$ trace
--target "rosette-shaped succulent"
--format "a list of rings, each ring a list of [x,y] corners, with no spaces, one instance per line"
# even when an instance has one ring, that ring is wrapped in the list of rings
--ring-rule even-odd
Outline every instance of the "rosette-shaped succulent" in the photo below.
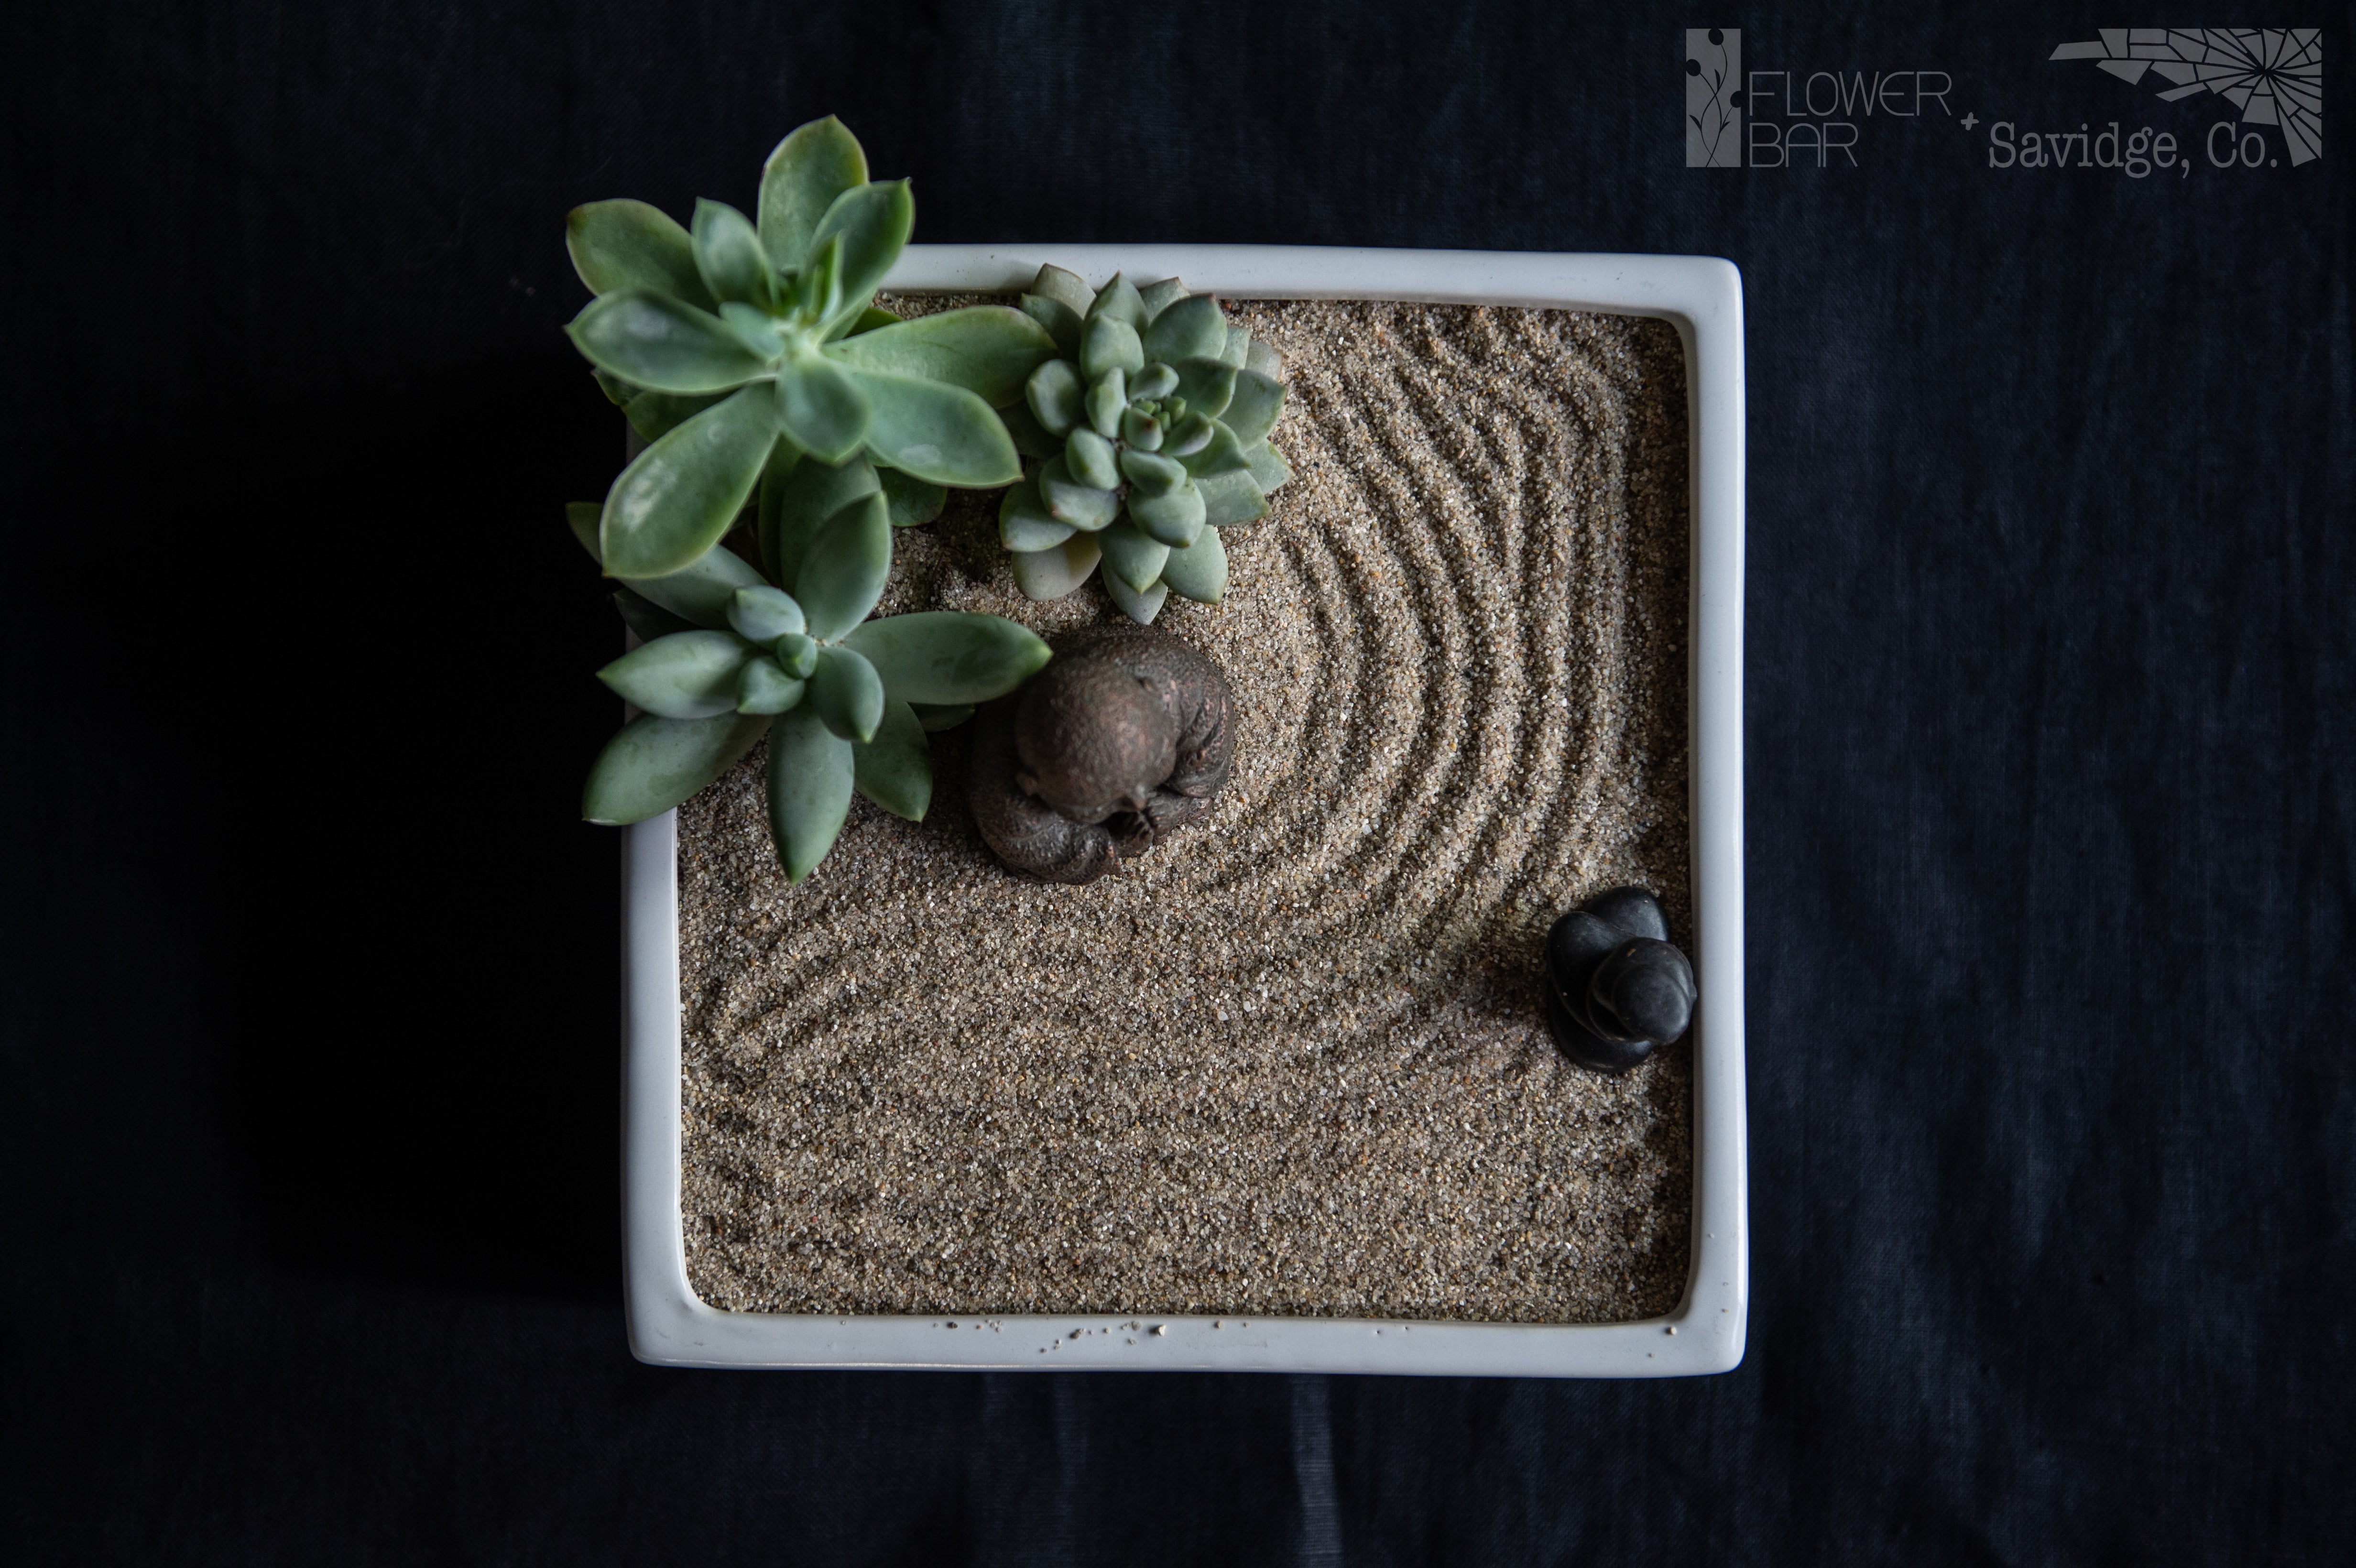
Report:
[[[1189,293],[1175,278],[1140,290],[1119,275],[1092,296],[1078,275],[1046,265],[1022,301],[1023,311],[1050,333],[1058,354],[1029,372],[1023,402],[1003,415],[1014,442],[1041,464],[1006,495],[1001,508],[1001,540],[1012,553],[1016,581],[1033,600],[1062,598],[1103,564],[1107,591],[1133,621],[1150,624],[1172,592],[1203,603],[1215,603],[1225,593],[1228,565],[1217,529],[1264,516],[1268,494],[1290,478],[1290,468],[1267,440],[1283,404],[1280,362],[1272,348],[1226,321],[1215,297]]]
[[[570,325],[569,335],[649,445],[617,478],[600,513],[600,556],[608,574],[626,580],[659,578],[689,567],[726,535],[764,475],[805,461],[831,465],[871,460],[921,485],[995,487],[1019,478],[1019,456],[993,410],[1019,402],[1028,373],[1055,351],[1048,332],[1020,310],[979,306],[903,322],[871,302],[912,231],[915,206],[906,182],[870,182],[860,144],[832,117],[803,126],[782,141],[765,165],[756,221],[722,202],[698,201],[691,231],[642,201],[601,201],[573,210],[567,242],[579,274],[598,297]]]
[[[986,614],[934,612],[868,620],[889,574],[892,502],[864,464],[834,469],[810,465],[777,499],[769,533],[785,568],[776,584],[726,546],[714,546],[680,572],[635,581],[616,596],[618,609],[644,644],[598,672],[606,686],[639,709],[596,758],[584,794],[584,817],[618,826],[654,816],[698,794],[767,734],[769,816],[777,856],[790,881],[804,879],[835,843],[854,789],[894,815],[920,821],[929,806],[933,781],[926,731],[963,721],[978,704],[1011,692],[1049,661],[1047,645],[1015,623]],[[580,542],[597,557],[601,508],[586,502],[569,509]]]

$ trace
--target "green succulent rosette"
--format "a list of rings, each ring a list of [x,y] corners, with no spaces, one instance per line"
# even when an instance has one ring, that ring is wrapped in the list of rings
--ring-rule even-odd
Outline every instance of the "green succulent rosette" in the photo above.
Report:
[[[719,544],[755,497],[804,464],[856,468],[892,491],[894,512],[937,511],[943,486],[997,488],[1020,477],[1019,455],[995,411],[1020,402],[1029,373],[1055,351],[1049,331],[1021,310],[982,305],[903,322],[872,302],[912,232],[915,208],[907,181],[871,182],[862,149],[831,116],[795,130],[765,165],[756,219],[720,201],[699,200],[690,229],[642,201],[600,201],[570,213],[566,240],[578,273],[596,296],[567,331],[647,445],[616,480],[599,514],[598,555],[608,574],[627,581],[659,579],[685,571]]]
[[[1226,590],[1227,563],[1218,529],[1264,517],[1269,494],[1290,478],[1290,468],[1268,440],[1284,404],[1280,360],[1272,348],[1227,321],[1215,297],[1188,293],[1175,278],[1140,289],[1119,275],[1095,293],[1073,272],[1045,265],[1022,303],[1023,313],[1047,331],[1057,353],[1028,373],[1023,401],[1001,413],[1014,444],[1038,463],[1004,496],[999,523],[1019,586],[1033,600],[1060,599],[1103,566],[1109,596],[1135,622],[1151,624],[1172,592],[1202,603],[1216,603]]]
[[[639,709],[599,753],[584,791],[584,816],[594,823],[626,826],[672,809],[716,780],[766,735],[768,805],[775,849],[789,881],[805,879],[834,845],[855,792],[898,816],[921,821],[930,804],[933,778],[926,733],[964,721],[978,704],[1012,691],[1049,661],[1049,647],[1027,629],[996,615],[933,612],[870,619],[890,571],[893,504],[872,467],[808,465],[778,495],[770,529],[787,569],[775,582],[725,545],[712,547],[680,572],[634,581],[616,594],[616,607],[642,644],[597,673],[608,688]],[[601,507],[579,502],[568,509],[574,534],[599,562]]]

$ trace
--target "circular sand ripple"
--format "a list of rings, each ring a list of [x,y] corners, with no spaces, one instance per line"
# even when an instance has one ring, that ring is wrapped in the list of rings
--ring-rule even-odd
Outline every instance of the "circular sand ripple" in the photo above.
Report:
[[[755,760],[681,812],[691,1274],[714,1302],[763,1309],[1287,1311],[1536,1320],[1637,1316],[1672,1304],[1684,1282],[1687,1069],[1681,1051],[1619,1081],[1568,1068],[1547,1041],[1536,1008],[1537,950],[1547,923],[1580,896],[1626,880],[1656,887],[1685,935],[1683,375],[1674,336],[1659,324],[1550,312],[1340,304],[1234,306],[1230,314],[1285,352],[1291,394],[1276,438],[1297,474],[1262,523],[1229,531],[1230,595],[1208,610],[1173,601],[1162,624],[1221,661],[1237,697],[1237,773],[1205,824],[1157,848],[1132,875],[1071,889],[1017,880],[994,865],[971,828],[957,784],[958,738],[937,738],[941,785],[921,827],[861,806],[834,853],[801,889],[784,885],[767,847]],[[1111,613],[1097,588],[1049,607],[1014,596],[978,505],[906,537],[891,610],[933,605],[1006,613],[1048,632]]]

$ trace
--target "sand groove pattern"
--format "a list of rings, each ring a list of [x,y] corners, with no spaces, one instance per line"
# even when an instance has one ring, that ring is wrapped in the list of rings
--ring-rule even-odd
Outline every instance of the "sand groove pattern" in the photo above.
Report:
[[[1389,304],[1237,304],[1230,313],[1285,352],[1292,391],[1277,439],[1299,475],[1261,523],[1228,531],[1230,596],[1210,610],[1173,603],[1162,623],[1222,662],[1237,696],[1237,774],[1205,825],[1157,849],[1135,874],[1074,890],[1016,880],[989,858],[960,795],[961,737],[936,736],[939,784],[926,824],[903,824],[861,804],[835,852],[799,890],[785,885],[767,848],[757,756],[680,812],[687,1221],[691,1279],[715,1306],[789,1312],[1183,1312],[1556,1321],[1641,1317],[1678,1299],[1687,1255],[1690,1064],[1682,1046],[1620,1081],[1564,1064],[1538,1021],[1537,959],[1547,923],[1580,896],[1626,880],[1659,889],[1681,940],[1687,924],[1685,375],[1676,336],[1664,324],[1563,313]],[[994,544],[994,510],[976,496],[907,536],[885,609],[988,609],[1051,632],[1112,614],[1098,588],[1043,607],[1016,595]]]

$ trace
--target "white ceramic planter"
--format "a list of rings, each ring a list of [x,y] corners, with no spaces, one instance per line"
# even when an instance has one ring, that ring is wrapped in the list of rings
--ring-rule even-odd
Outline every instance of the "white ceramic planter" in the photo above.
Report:
[[[1668,1316],[1633,1323],[1547,1325],[1172,1317],[812,1317],[728,1312],[703,1305],[688,1284],[681,1213],[681,1050],[674,815],[628,829],[625,852],[625,1106],[626,1298],[630,1348],[642,1361],[674,1366],[1286,1371],[1407,1374],[1638,1377],[1711,1373],[1733,1369],[1744,1350],[1748,1288],[1744,1034],[1741,661],[1744,552],[1745,392],[1740,278],[1730,262],[1708,258],[1222,246],[918,246],[909,247],[884,286],[913,291],[1015,292],[1048,260],[1088,276],[1183,277],[1191,287],[1236,299],[1364,298],[1561,308],[1658,317],[1674,325],[1686,348],[1689,389],[1691,865],[1700,1003],[1690,1048],[1695,1051],[1692,1254],[1686,1296]]]

